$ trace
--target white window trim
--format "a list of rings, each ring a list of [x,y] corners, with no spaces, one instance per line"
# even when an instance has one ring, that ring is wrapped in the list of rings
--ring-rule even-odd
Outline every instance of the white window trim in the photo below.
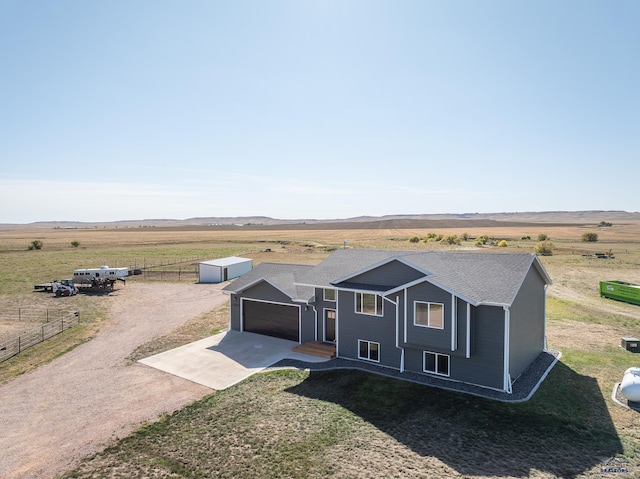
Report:
[[[355,313],[363,315],[373,316],[380,317],[384,316],[384,297],[375,293],[371,293],[355,292],[354,295],[354,309]],[[375,297],[375,302],[374,300],[375,308],[375,312],[371,313],[358,310],[358,295],[371,295]],[[378,298],[381,298],[380,305],[381,303],[381,309],[382,310],[378,311]],[[361,300],[361,306],[363,303],[362,298]]]
[[[450,355],[439,353],[428,351],[423,351],[423,372],[440,376],[449,377],[450,375],[450,369],[451,365],[450,360]],[[447,357],[447,374],[443,374],[436,371],[426,370],[426,354],[431,354],[435,355],[436,359],[436,370],[437,368],[438,360],[440,356]]]
[[[358,339],[358,359],[379,363],[380,362],[381,352],[380,343],[373,341],[366,340],[362,339]],[[362,357],[360,354],[360,343],[362,342],[367,343],[368,347],[368,355],[370,356],[371,345],[376,344],[378,348],[378,359],[372,359],[369,357]]]
[[[337,298],[337,292],[335,289],[329,288],[323,288],[323,300],[327,302],[336,302]],[[334,293],[334,299],[327,299],[326,294],[327,291],[333,291]]]
[[[414,307],[413,322],[414,326],[427,328],[434,329],[438,329],[442,330],[445,329],[445,307],[443,303],[439,303],[426,301],[420,301],[416,300],[414,303]],[[442,307],[442,327],[430,325],[431,320],[430,316],[431,310],[430,305],[438,305]],[[428,305],[427,312],[427,324],[420,324],[416,322],[417,314],[417,304],[424,304]]]

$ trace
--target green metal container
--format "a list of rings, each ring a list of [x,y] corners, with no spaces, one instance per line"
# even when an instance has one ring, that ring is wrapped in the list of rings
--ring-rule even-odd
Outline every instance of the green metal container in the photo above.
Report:
[[[612,280],[614,281],[600,281],[600,295],[604,297],[640,305],[640,285],[635,284],[622,281]]]

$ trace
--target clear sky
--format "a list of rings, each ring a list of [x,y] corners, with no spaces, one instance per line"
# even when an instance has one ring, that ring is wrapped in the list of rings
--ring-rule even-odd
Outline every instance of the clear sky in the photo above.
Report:
[[[88,221],[263,215],[284,219],[339,218],[366,215],[569,210],[640,210],[640,2],[636,0],[504,0],[381,0],[230,0],[226,1],[96,0],[0,0],[0,224],[55,220]]]

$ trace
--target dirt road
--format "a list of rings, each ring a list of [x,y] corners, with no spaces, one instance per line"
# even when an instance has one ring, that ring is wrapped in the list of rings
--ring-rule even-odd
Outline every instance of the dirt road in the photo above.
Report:
[[[41,367],[0,386],[0,477],[5,479],[52,478],[69,470],[76,461],[103,448],[107,442],[126,435],[142,423],[155,420],[163,414],[172,412],[212,391],[207,388],[125,359],[136,347],[188,320],[214,308],[229,299],[220,292],[222,285],[132,283],[109,296],[110,306],[109,321],[93,340]]]

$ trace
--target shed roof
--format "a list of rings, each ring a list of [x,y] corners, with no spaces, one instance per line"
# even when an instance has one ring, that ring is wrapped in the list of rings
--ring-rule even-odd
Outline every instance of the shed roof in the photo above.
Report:
[[[240,263],[250,262],[253,260],[246,258],[239,257],[231,256],[233,257],[228,257],[209,260],[203,261],[198,264],[217,266],[227,266]]]

